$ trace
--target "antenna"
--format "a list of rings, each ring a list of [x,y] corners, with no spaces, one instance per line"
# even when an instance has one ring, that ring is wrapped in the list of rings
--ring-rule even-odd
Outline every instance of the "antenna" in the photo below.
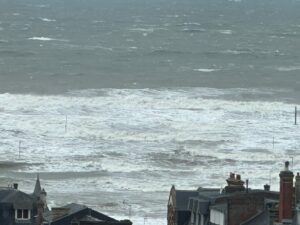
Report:
[[[131,217],[131,215],[132,211],[131,213],[132,209],[132,205],[128,203],[126,202],[128,201],[123,200],[123,204],[129,207],[128,210],[129,220]]]
[[[297,125],[297,106],[295,106],[295,124],[293,125]]]
[[[20,160],[20,156],[21,146],[21,141],[19,139],[19,148],[18,146],[19,153],[18,156]]]
[[[67,114],[65,117],[65,134],[67,132],[68,118]]]

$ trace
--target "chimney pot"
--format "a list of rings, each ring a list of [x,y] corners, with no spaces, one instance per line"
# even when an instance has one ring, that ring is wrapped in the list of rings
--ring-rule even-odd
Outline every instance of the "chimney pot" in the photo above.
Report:
[[[270,185],[266,184],[264,186],[264,190],[266,191],[270,191]]]
[[[230,173],[230,178],[235,179],[235,174],[234,173]]]
[[[18,188],[18,183],[14,183],[13,186],[13,188],[17,190]]]
[[[286,161],[285,164],[285,170],[289,170],[289,161]]]
[[[237,174],[236,177],[237,180],[241,180],[241,175]]]

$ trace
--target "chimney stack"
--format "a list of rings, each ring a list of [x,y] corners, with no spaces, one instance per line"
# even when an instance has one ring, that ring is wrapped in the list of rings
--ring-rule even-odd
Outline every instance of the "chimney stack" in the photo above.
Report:
[[[241,176],[238,174],[235,175],[234,173],[230,173],[229,178],[225,181],[227,181],[227,186],[225,187],[225,191],[226,193],[230,193],[240,191],[245,191],[244,182],[245,184],[245,182],[241,180]]]
[[[294,175],[292,171],[289,170],[289,161],[285,162],[285,166],[284,170],[280,172],[279,177],[280,175],[280,191],[279,212],[279,222],[283,223],[287,221],[292,220],[293,216],[293,179]]]
[[[270,185],[266,184],[264,186],[264,190],[266,191],[270,191]]]
[[[13,183],[13,188],[17,190],[18,188],[18,183]]]

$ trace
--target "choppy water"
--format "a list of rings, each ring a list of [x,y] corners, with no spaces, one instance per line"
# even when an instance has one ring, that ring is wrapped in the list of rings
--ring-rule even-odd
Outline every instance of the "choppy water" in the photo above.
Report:
[[[89,205],[118,218],[128,217],[131,204],[131,219],[137,224],[166,224],[166,208],[169,189],[173,183],[179,188],[196,188],[200,186],[222,187],[229,172],[240,172],[243,178],[248,178],[252,187],[260,187],[270,181],[273,189],[278,189],[278,174],[284,160],[293,158],[293,169],[298,170],[299,130],[294,124],[294,105],[299,103],[299,52],[300,24],[299,1],[273,1],[169,0],[113,0],[65,1],[47,0],[0,0],[0,176],[2,185],[17,180],[23,190],[32,191],[37,171],[49,195],[49,205],[60,205],[70,201]]]

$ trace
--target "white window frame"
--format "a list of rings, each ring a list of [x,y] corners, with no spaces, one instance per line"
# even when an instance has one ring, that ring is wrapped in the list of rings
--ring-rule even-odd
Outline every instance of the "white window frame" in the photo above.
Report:
[[[31,210],[29,209],[15,209],[15,219],[18,220],[30,220],[31,216]],[[21,210],[22,212],[22,217],[20,218],[18,218],[18,210]],[[25,214],[24,211],[27,210],[28,212],[28,217],[25,218],[24,215]]]
[[[211,209],[210,212],[210,222],[218,225],[224,225],[225,223],[225,215],[224,213],[214,209]]]

